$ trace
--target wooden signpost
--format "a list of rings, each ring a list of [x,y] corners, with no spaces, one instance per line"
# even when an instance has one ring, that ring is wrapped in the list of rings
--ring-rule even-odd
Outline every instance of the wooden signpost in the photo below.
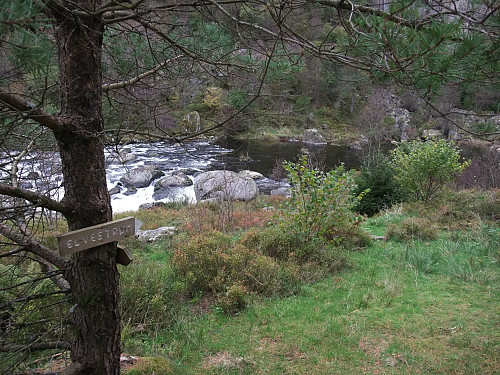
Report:
[[[58,246],[59,254],[63,256],[88,249],[104,244],[120,240],[127,237],[134,236],[143,223],[133,217],[128,217],[122,219],[74,231],[58,236]],[[121,264],[128,265],[132,259],[130,253],[122,248],[118,248],[117,261]]]

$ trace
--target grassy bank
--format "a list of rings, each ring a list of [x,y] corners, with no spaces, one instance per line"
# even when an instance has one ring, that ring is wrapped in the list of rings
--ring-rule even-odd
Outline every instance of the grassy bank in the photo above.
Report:
[[[498,225],[489,218],[498,217],[497,193],[462,192],[452,194],[430,205],[407,205],[364,221],[361,225],[373,235],[387,235],[387,241],[374,241],[366,248],[349,252],[345,269],[327,275],[315,282],[303,282],[290,293],[283,296],[248,295],[247,308],[232,314],[225,313],[208,292],[184,297],[183,304],[169,305],[176,292],[169,261],[175,249],[175,240],[166,240],[136,249],[136,263],[122,270],[123,290],[127,304],[144,303],[149,312],[136,321],[131,315],[124,323],[123,343],[125,353],[141,356],[166,358],[174,366],[164,373],[193,374],[338,374],[380,373],[393,374],[495,374],[500,372],[500,297],[499,236]],[[237,236],[253,225],[263,229],[268,218],[263,207],[280,203],[263,201],[234,207],[232,235]],[[151,223],[186,225],[189,217],[201,217],[200,208],[185,208],[140,213],[147,226]],[[251,224],[248,218],[253,216],[262,219]],[[206,223],[217,224],[205,213]],[[431,228],[431,232],[418,230],[424,227]],[[198,210],[195,216],[188,214],[192,210]]]

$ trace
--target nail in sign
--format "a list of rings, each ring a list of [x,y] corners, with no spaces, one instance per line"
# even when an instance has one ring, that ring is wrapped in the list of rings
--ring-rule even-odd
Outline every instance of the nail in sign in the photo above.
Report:
[[[58,236],[58,246],[59,254],[62,256],[77,252],[122,239],[126,237],[134,236],[143,223],[133,217],[128,217],[126,218],[70,232],[60,236]]]

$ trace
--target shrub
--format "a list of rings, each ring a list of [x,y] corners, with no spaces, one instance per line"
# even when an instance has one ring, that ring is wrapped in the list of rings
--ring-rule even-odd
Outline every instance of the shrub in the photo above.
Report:
[[[461,162],[460,152],[453,143],[448,143],[444,140],[428,140],[424,142],[415,141],[404,143],[392,151],[392,158],[391,163],[397,180],[405,191],[417,200],[429,201],[446,183],[456,178],[468,165],[468,161]]]
[[[361,167],[361,173],[355,179],[357,187],[353,194],[359,195],[365,192],[362,199],[355,206],[356,211],[364,215],[372,216],[384,209],[390,208],[393,205],[402,201],[403,197],[403,193],[401,187],[395,178],[394,172],[390,165],[390,160],[379,151],[371,153],[364,157]]]
[[[345,172],[342,165],[334,170],[326,173],[316,169],[308,167],[308,161],[306,156],[302,156],[297,163],[286,162],[284,166],[289,175],[291,186],[291,197],[281,209],[280,226],[283,231],[292,233],[303,243],[309,242],[315,239],[323,240],[327,238],[331,241],[337,242],[342,239],[334,235],[338,229],[353,225],[355,218],[351,210],[357,203],[360,197],[353,194],[356,185],[353,179],[353,171]]]
[[[232,262],[231,267],[234,268],[236,260],[230,257],[229,253],[232,244],[229,236],[217,231],[213,231],[203,235],[194,236],[186,243],[179,246],[174,255],[172,265],[174,273],[177,277],[185,283],[185,291],[190,294],[193,294],[200,291],[205,292],[220,292],[224,290],[223,284],[216,283],[226,271],[226,267]]]
[[[438,233],[437,229],[430,224],[429,221],[422,218],[407,218],[399,224],[393,224],[389,226],[387,233],[387,239],[394,239],[398,241],[404,241],[416,239],[425,240],[434,240],[438,238]]]
[[[236,313],[244,309],[247,305],[248,291],[246,287],[240,283],[235,283],[229,287],[225,293],[219,296],[218,301],[218,306],[226,313]]]
[[[302,250],[302,248],[307,246],[291,233],[281,230],[279,227],[273,226],[259,230],[250,230],[244,233],[241,240],[242,244],[263,254],[278,260],[287,260],[291,255],[300,259],[304,260],[308,259],[307,250]]]
[[[280,274],[280,266],[277,261],[256,251],[250,250],[242,244],[238,243],[234,244],[229,236],[217,231],[193,237],[186,243],[180,245],[172,260],[173,271],[178,282],[184,284],[184,292],[193,295],[202,292],[206,292],[221,296],[228,292],[231,287],[236,284],[246,288],[250,292],[255,292],[270,295],[281,293],[285,290],[289,280],[284,280]],[[298,278],[298,274],[294,275],[286,274],[286,278]]]
[[[310,110],[312,98],[310,96],[306,95],[299,95],[295,100],[294,106],[293,107],[294,111],[304,113]]]
[[[232,89],[232,90],[228,92],[227,96],[226,101],[237,110],[239,110],[249,103],[250,99],[247,91],[240,89]]]
[[[300,267],[301,279],[304,275],[304,272],[313,273],[323,272],[325,270],[332,271],[344,268],[347,261],[345,255],[342,250],[335,245],[327,241],[319,241],[305,242],[301,241],[295,236],[289,232],[285,232],[275,225],[267,228],[259,230],[249,230],[241,237],[241,243],[250,248],[275,259],[296,264]],[[309,270],[303,269],[306,264]],[[313,271],[314,266],[319,270]],[[309,276],[305,279],[311,279]]]

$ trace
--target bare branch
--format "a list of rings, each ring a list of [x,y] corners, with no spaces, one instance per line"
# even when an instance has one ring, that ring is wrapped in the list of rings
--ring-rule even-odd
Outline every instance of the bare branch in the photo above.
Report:
[[[0,352],[10,352],[31,351],[47,350],[54,349],[64,349],[69,350],[71,347],[69,343],[64,341],[56,341],[58,342],[34,343],[26,345],[0,345]]]
[[[64,129],[65,125],[59,117],[52,115],[37,107],[20,96],[7,91],[4,87],[0,87],[0,103],[9,108],[18,112],[24,117],[29,118],[46,127],[54,131],[60,131]]]
[[[131,1],[120,1],[112,0],[107,3],[102,5],[100,9],[92,15],[101,15],[105,13],[110,11],[114,11],[133,10],[139,7],[145,0],[137,0],[133,2]]]
[[[54,200],[46,196],[36,193],[32,191],[17,187],[5,184],[0,184],[0,194],[18,198],[24,199],[32,203],[38,207],[46,208],[50,210],[59,212],[63,214],[69,214],[72,212],[70,208],[63,203]]]
[[[70,262],[61,257],[54,252],[48,248],[44,246],[34,239],[19,231],[13,229],[2,223],[0,223],[0,234],[8,238],[19,245],[24,247],[28,251],[44,259],[54,265],[60,269],[66,269],[70,264]]]
[[[107,92],[110,90],[119,89],[134,85],[134,84],[143,79],[157,72],[168,64],[173,62],[185,56],[183,55],[178,55],[159,64],[153,68],[141,74],[126,81],[119,82],[110,84],[105,84],[101,87],[103,92]]]
[[[11,301],[9,302],[15,303],[22,302],[26,302],[55,295],[64,294],[66,294],[70,291],[64,291],[58,290],[60,291],[47,292],[20,298]]]
[[[337,9],[347,10],[353,12],[359,11],[361,13],[366,14],[375,15],[382,18],[396,23],[410,28],[420,28],[431,20],[425,19],[420,19],[410,20],[399,17],[392,13],[387,12],[367,6],[361,5],[355,5],[348,1],[342,0],[321,0],[317,2],[322,5],[323,5]]]

